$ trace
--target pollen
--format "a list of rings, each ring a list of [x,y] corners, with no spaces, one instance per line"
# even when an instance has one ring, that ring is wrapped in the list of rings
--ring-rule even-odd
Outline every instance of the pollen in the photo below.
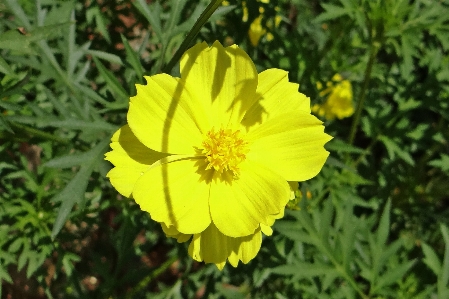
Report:
[[[229,170],[238,176],[239,172],[239,164],[246,159],[246,155],[249,151],[248,147],[248,143],[243,137],[239,130],[234,131],[230,129],[220,129],[216,132],[213,127],[206,135],[202,143],[201,155],[205,155],[207,164],[206,170],[213,169],[220,173]]]

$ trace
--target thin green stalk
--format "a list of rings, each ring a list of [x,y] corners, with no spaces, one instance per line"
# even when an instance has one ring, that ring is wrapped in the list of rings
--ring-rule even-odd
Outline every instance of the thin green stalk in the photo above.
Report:
[[[202,27],[209,19],[214,12],[221,4],[223,0],[213,0],[206,8],[195,23],[191,30],[189,32],[184,40],[172,58],[167,65],[162,68],[162,73],[169,73],[175,65],[180,59],[182,55],[189,47],[191,43],[194,39]]]
[[[334,257],[331,250],[328,247],[324,242],[321,242],[316,244],[320,251],[326,255],[335,268],[344,278],[359,295],[361,299],[367,299],[369,298],[360,288],[357,283],[353,278],[351,274],[347,272],[346,271],[345,267],[338,262]],[[317,231],[312,231],[313,234],[316,239],[321,241],[320,236],[315,232]]]
[[[165,272],[178,258],[177,256],[172,256],[172,257],[162,264],[159,268],[155,269],[152,273],[139,282],[139,284],[126,295],[127,299],[135,298],[136,295],[147,287],[150,282],[161,274]]]
[[[358,165],[362,160],[364,158],[365,158],[368,153],[370,153],[374,145],[378,142],[380,135],[381,134],[377,134],[371,141],[369,145],[365,148],[364,152],[352,163],[352,167],[355,169],[356,169]]]
[[[360,120],[361,112],[362,112],[366,96],[366,93],[368,88],[375,59],[378,51],[380,47],[380,43],[374,42],[371,46],[369,60],[365,71],[363,84],[362,89],[359,96],[359,102],[358,100],[356,111],[352,123],[348,140],[348,142],[351,146],[353,144],[357,130]]]

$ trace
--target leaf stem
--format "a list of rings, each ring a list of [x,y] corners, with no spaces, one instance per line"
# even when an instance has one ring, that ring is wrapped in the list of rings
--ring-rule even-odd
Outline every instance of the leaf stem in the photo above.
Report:
[[[162,73],[169,73],[175,65],[180,59],[182,55],[188,48],[193,40],[199,32],[202,27],[208,20],[214,12],[221,4],[223,0],[213,0],[206,8],[195,23],[194,25],[185,38],[176,52],[167,65],[162,68]]]
[[[359,96],[359,100],[357,104],[356,112],[352,122],[349,136],[348,141],[349,144],[352,145],[354,141],[357,130],[360,120],[361,113],[363,109],[367,91],[371,77],[372,70],[376,56],[380,47],[380,43],[374,42],[370,48],[370,55],[369,59],[364,75],[364,79],[362,89]]]

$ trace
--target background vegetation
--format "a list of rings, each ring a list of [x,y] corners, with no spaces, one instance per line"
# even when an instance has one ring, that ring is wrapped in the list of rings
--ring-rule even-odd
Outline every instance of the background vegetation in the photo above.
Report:
[[[104,176],[112,166],[103,159],[113,132],[125,123],[129,96],[135,94],[135,83],[143,83],[142,76],[155,74],[164,70],[178,75],[177,67],[167,69],[167,64],[209,2],[197,0],[115,0],[58,1],[54,0],[1,0],[0,6],[0,290],[2,298],[377,298],[449,298],[449,129],[449,0],[334,0],[230,1],[216,10],[194,41],[235,43],[247,51],[260,71],[269,68],[281,68],[289,71],[290,81],[300,83],[300,91],[310,96],[313,105],[325,101],[317,86],[318,81],[325,86],[337,72],[352,83],[355,113],[350,118],[325,120],[326,131],[335,138],[327,146],[331,154],[321,173],[314,179],[302,183],[285,217],[276,223],[274,236],[264,239],[260,253],[251,263],[234,268],[228,265],[221,273],[215,266],[196,263],[187,255],[186,245],[165,237],[160,228],[134,202],[119,196]],[[250,40],[251,23],[259,17],[260,39],[255,43]]]

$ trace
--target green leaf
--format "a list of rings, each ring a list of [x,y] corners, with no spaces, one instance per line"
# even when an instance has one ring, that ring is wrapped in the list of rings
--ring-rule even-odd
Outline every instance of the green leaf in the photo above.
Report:
[[[436,167],[440,169],[444,172],[449,172],[449,155],[443,154],[441,154],[441,158],[439,159],[430,161],[428,164],[432,166]]]
[[[28,260],[28,255],[30,251],[30,246],[28,242],[26,243],[24,243],[24,247],[20,255],[19,256],[18,260],[17,265],[18,270],[21,271],[26,264]]]
[[[40,40],[49,40],[56,37],[60,36],[66,28],[70,27],[74,22],[70,21],[66,22],[51,25],[36,27],[31,31],[25,34],[26,38],[33,42]]]
[[[328,143],[327,142],[325,147],[330,151],[334,151],[344,153],[357,153],[361,154],[365,152],[365,150],[356,147],[351,145],[340,139],[336,138],[335,138]]]
[[[325,12],[320,14],[320,15],[312,21],[315,23],[319,23],[330,20],[336,19],[344,15],[349,15],[349,12],[347,8],[334,5],[331,4],[321,3],[321,6],[324,8]]]
[[[0,93],[0,98],[3,98],[8,97],[12,95],[19,94],[23,94],[23,88],[30,80],[31,75],[30,74],[26,74],[25,76],[13,85],[8,87],[8,88]],[[1,106],[7,109],[14,110],[18,110],[22,108],[19,105],[5,101],[1,101]],[[4,105],[10,105],[9,107]]]
[[[85,86],[81,84],[75,83],[75,87],[92,100],[102,105],[112,109],[112,108],[121,107],[122,109],[128,107],[128,103],[109,102],[106,100],[100,95],[90,88]]]
[[[378,290],[382,290],[384,288],[388,286],[396,283],[402,279],[402,278],[405,274],[416,262],[416,260],[413,260],[408,262],[401,265],[397,266],[390,270],[386,273],[381,276],[372,290],[372,293],[376,293]]]
[[[61,23],[61,21],[71,21],[71,14],[75,6],[75,1],[60,1],[62,2],[57,2],[58,5],[53,5],[50,11],[45,15],[43,16],[45,17],[44,24],[48,26],[49,25],[51,25]],[[46,5],[45,4],[41,2],[42,5]]]
[[[337,271],[332,271],[325,273],[324,277],[321,279],[322,285],[323,290],[326,290],[330,288],[333,284],[335,280],[341,276]]]
[[[253,277],[254,287],[258,288],[262,286],[265,281],[269,278],[269,276],[271,273],[269,268],[264,268],[263,270],[257,269],[256,268],[252,275]]]
[[[329,233],[331,229],[334,212],[332,200],[331,198],[328,198],[324,204],[324,208],[320,214],[319,233],[320,238],[322,243],[324,244],[328,244],[329,242]]]
[[[238,5],[231,5],[227,6],[222,6],[218,7],[212,15],[210,19],[211,22],[215,21],[234,10],[237,6]]]
[[[3,114],[0,113],[0,128],[2,128],[9,132],[10,133],[14,134],[14,132],[8,123],[5,119],[3,115]]]
[[[352,204],[347,204],[345,208],[344,214],[345,220],[343,223],[343,231],[342,236],[343,237],[339,238],[341,245],[342,251],[343,265],[345,269],[349,272],[349,268],[350,264],[353,259],[353,254],[355,242],[355,234],[357,226],[355,220],[356,219],[353,215],[353,208]]]
[[[159,5],[157,2],[152,4],[153,5],[149,6],[148,5],[145,0],[137,0],[133,2],[133,4],[147,20],[150,24],[152,29],[155,33],[159,41],[162,41],[163,37],[159,15],[160,10]]]
[[[384,144],[386,148],[389,155],[390,159],[394,159],[396,154],[404,161],[410,165],[413,166],[415,165],[415,162],[408,152],[402,149],[392,140],[385,136],[381,135],[379,138]]]
[[[413,39],[416,39],[416,36],[410,36],[410,34],[402,34],[401,37],[401,53],[403,58],[403,62],[401,65],[401,74],[403,78],[408,78],[413,69],[413,57],[415,53],[414,48],[414,46],[412,42]]]
[[[216,286],[218,293],[219,294],[223,296],[223,298],[228,299],[243,299],[247,298],[246,294],[242,293],[239,289],[231,288],[227,285],[225,287],[225,285],[221,283],[217,283]]]
[[[292,275],[302,277],[310,277],[327,274],[337,271],[331,266],[325,265],[321,265],[317,263],[311,264],[313,263],[307,263],[303,262],[301,263],[297,263],[290,265],[282,265],[277,267],[271,268],[271,273],[275,274],[284,275]]]
[[[297,222],[285,220],[280,220],[275,222],[273,229],[292,240],[296,241],[303,242],[310,244],[314,244],[315,243],[313,239],[311,238],[309,234],[305,233],[298,224]]]
[[[445,245],[445,251],[443,260],[442,269],[443,270],[440,274],[438,278],[438,291],[440,294],[440,290],[447,289],[449,278],[449,234],[447,226],[441,223],[440,227],[443,237]]]
[[[105,68],[105,66],[94,56],[93,58],[98,69],[101,75],[106,82],[107,86],[111,92],[117,96],[118,98],[116,102],[127,102],[128,97],[128,93],[125,90],[121,85],[114,74]]]
[[[93,56],[119,65],[123,65],[123,63],[120,57],[116,55],[108,53],[103,51],[91,50],[85,50],[85,53]]]
[[[406,132],[406,136],[413,139],[418,141],[424,137],[425,135],[426,137],[427,132],[426,132],[430,125],[426,124],[418,124],[416,127],[407,133]]]
[[[438,257],[434,250],[428,245],[426,243],[422,243],[422,248],[425,258],[424,256],[423,262],[438,276],[441,270],[441,262]]]
[[[75,154],[59,157],[52,159],[44,164],[43,166],[53,168],[70,168],[74,166],[78,166],[84,164],[86,160],[91,156],[90,152],[86,152],[86,153],[79,154]]]
[[[422,101],[416,101],[415,99],[411,98],[407,100],[398,101],[398,110],[401,112],[403,112],[415,109],[423,105]]]
[[[19,105],[8,101],[6,100],[0,100],[0,107],[4,108],[4,109],[13,111],[17,111],[23,108]],[[1,93],[0,95],[1,97]]]
[[[16,0],[6,0],[7,5],[8,7],[18,19],[20,24],[21,24],[27,29],[31,27],[28,16],[26,15],[21,6],[22,3]]]
[[[12,242],[8,248],[8,251],[12,253],[16,253],[22,246],[23,244],[26,240],[23,238],[17,238]]]
[[[105,17],[103,15],[100,11],[99,7],[92,7],[87,10],[86,14],[86,18],[90,24],[94,18],[95,19],[96,27],[96,28],[102,35],[108,43],[111,43],[111,41],[108,30],[107,31],[106,21]]]
[[[169,17],[164,27],[164,32],[167,32],[170,37],[171,33],[176,26],[179,22],[181,18],[181,13],[184,7],[187,3],[185,0],[171,0],[170,3],[170,7],[171,9]]]
[[[73,262],[77,262],[81,260],[81,258],[77,255],[73,253],[69,252],[65,252],[63,257],[62,260],[62,264],[64,268],[64,270],[67,276],[70,277],[74,269],[74,267]]]
[[[31,116],[19,115],[7,115],[6,119],[11,122],[16,122],[20,123],[33,124],[38,127],[53,127],[70,129],[83,130],[89,129],[92,130],[101,131],[112,132],[118,129],[118,127],[104,121],[87,121],[75,119],[71,119],[61,120],[56,117],[51,117],[43,118]]]
[[[30,278],[43,263],[45,260],[46,256],[42,254],[42,252],[41,252],[32,251],[28,252],[28,265],[26,273],[26,277],[29,278]]]
[[[1,72],[7,75],[14,75],[12,70],[6,61],[0,56],[0,72]]]
[[[52,199],[53,202],[62,202],[61,206],[59,209],[51,234],[52,240],[58,234],[65,222],[71,210],[76,203],[79,203],[83,200],[85,191],[91,174],[95,166],[102,160],[102,156],[110,140],[103,140],[88,152],[86,154],[86,158],[85,162],[73,179],[69,182],[65,188]]]
[[[11,284],[13,284],[13,282],[9,274],[8,275],[8,271],[4,269],[2,264],[0,264],[0,295],[1,297],[1,292],[2,280],[6,281]],[[8,265],[3,265],[6,266]]]
[[[380,220],[379,226],[377,230],[376,237],[376,242],[379,249],[384,247],[387,241],[390,229],[390,216],[391,200],[388,200],[385,206],[382,214]]]
[[[383,251],[377,254],[378,257],[377,266],[378,269],[382,269],[382,268],[392,256],[396,254],[403,245],[403,240],[401,239],[397,239],[399,240],[394,241],[391,245],[387,246]]]
[[[44,92],[48,100],[52,103],[55,110],[58,111],[59,115],[64,118],[67,118],[70,114],[70,113],[66,107],[64,106],[63,101],[61,98],[56,98],[56,97],[51,90],[44,86],[42,86]]]
[[[133,50],[129,44],[128,40],[122,35],[121,34],[121,38],[125,48],[127,60],[129,63],[133,68],[136,73],[139,80],[142,80],[144,70],[140,61],[138,54]]]
[[[62,29],[71,25],[73,23],[71,22],[62,23],[53,25],[38,27],[32,31],[28,32],[24,34],[15,29],[5,32],[0,35],[0,49],[8,49],[18,51],[23,53],[30,54],[35,53],[31,47],[31,43],[40,40],[47,39],[47,40],[54,36],[61,34]]]
[[[33,51],[30,46],[31,43],[29,39],[28,39],[17,30],[10,30],[5,32],[0,35],[0,49],[6,49],[18,51],[26,54],[30,54],[34,52]]]

